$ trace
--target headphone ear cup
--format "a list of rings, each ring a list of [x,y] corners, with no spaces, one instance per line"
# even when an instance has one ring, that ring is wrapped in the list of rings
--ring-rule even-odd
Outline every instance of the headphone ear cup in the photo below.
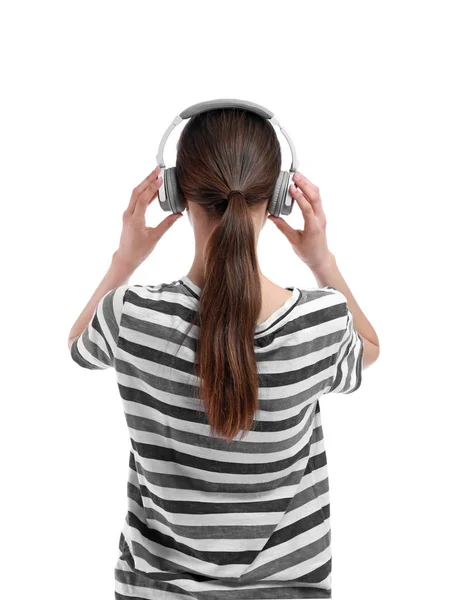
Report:
[[[173,213],[183,212],[185,208],[185,205],[182,193],[177,182],[176,171],[176,167],[171,167],[164,170],[164,182],[166,194],[166,198],[168,205],[167,210],[169,210]]]
[[[294,199],[289,193],[290,173],[286,171],[281,171],[279,175],[271,198],[267,209],[269,213],[276,217],[283,215],[289,215],[292,210]]]

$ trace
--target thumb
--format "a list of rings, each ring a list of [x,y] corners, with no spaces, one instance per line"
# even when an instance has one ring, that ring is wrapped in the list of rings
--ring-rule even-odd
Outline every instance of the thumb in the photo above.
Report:
[[[294,235],[294,230],[284,219],[280,217],[276,217],[270,214],[267,218],[272,221],[283,234],[289,239],[289,238],[293,233]]]
[[[183,217],[183,213],[174,213],[169,215],[154,228],[154,232],[158,234],[158,237],[162,237],[165,233],[176,221]]]

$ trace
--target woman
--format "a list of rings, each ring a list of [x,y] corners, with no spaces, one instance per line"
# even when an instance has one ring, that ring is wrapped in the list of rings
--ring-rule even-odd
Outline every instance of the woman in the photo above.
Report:
[[[128,511],[119,542],[120,554],[115,566],[115,598],[215,599],[228,593],[228,599],[281,598],[331,598],[331,558],[328,479],[318,398],[327,393],[352,393],[362,384],[362,370],[376,360],[380,351],[377,336],[346,284],[327,245],[325,217],[318,188],[298,172],[291,193],[304,216],[304,231],[292,229],[282,218],[267,216],[266,208],[281,168],[280,146],[273,126],[265,119],[247,110],[215,109],[190,118],[179,139],[176,166],[177,178],[195,236],[195,256],[188,274],[175,281],[153,285],[128,285],[128,278],[180,215],[169,215],[157,228],[145,228],[145,211],[159,188],[158,167],[135,189],[123,218],[123,231],[109,271],[70,333],[71,356],[80,366],[96,370],[114,366],[131,440],[128,485]],[[269,218],[288,239],[297,255],[311,268],[320,288],[279,287],[263,274],[257,260],[257,237]]]

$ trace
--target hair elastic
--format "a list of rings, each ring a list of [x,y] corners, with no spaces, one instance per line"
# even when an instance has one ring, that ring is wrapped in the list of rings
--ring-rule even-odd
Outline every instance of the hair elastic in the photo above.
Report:
[[[227,196],[227,200],[229,200],[230,196],[235,193],[236,193],[240,194],[245,200],[245,197],[242,191],[238,190],[231,190],[228,194]]]

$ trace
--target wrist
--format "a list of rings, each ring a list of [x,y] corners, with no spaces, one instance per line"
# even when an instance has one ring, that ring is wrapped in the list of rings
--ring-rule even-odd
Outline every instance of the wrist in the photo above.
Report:
[[[120,270],[127,273],[131,273],[136,270],[139,265],[133,261],[129,258],[119,254],[117,249],[112,256],[111,262],[111,266],[116,269]]]
[[[335,257],[333,253],[329,251],[327,255],[321,260],[317,263],[312,265],[308,265],[314,274],[322,275],[326,274],[333,269],[337,268]]]

